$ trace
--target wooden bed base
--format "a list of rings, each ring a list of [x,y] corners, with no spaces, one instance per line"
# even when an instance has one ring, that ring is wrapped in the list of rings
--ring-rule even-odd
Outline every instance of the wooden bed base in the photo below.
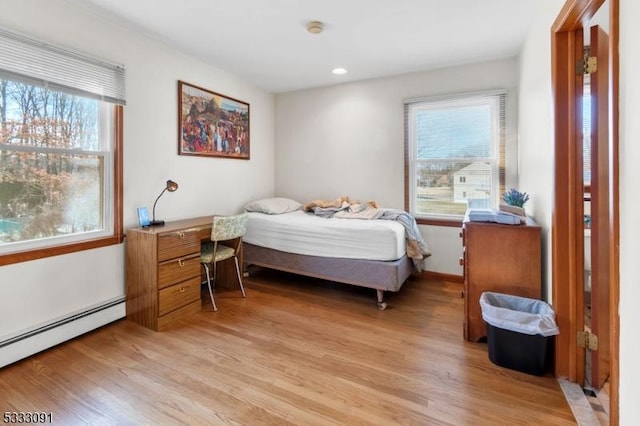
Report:
[[[377,293],[377,302],[379,310],[383,310],[388,306],[384,300],[384,291],[390,291],[397,292],[412,272],[412,262],[406,255],[395,261],[378,261],[355,259],[320,257],[290,253],[262,247],[243,242],[243,257],[244,268],[246,272],[248,266],[255,265],[322,279],[375,289]]]

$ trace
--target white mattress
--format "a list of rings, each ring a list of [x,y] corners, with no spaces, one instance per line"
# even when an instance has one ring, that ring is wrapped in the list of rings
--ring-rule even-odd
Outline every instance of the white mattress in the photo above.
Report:
[[[391,220],[374,220],[352,219],[324,218],[298,210],[293,212],[276,215],[250,212],[247,230],[243,239],[246,243],[292,253],[315,256],[388,261],[399,259],[405,254],[406,248],[404,227],[398,222]]]

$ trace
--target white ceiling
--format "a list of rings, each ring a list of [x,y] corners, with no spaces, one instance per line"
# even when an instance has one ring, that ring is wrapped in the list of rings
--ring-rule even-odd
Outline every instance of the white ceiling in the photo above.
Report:
[[[225,0],[68,0],[79,6],[160,40],[219,68],[237,75],[268,91],[275,93],[482,61],[516,56],[535,17],[537,0]],[[313,20],[323,21],[326,30],[314,36],[306,31],[306,24]],[[329,72],[336,67],[345,67],[349,72],[337,77]]]

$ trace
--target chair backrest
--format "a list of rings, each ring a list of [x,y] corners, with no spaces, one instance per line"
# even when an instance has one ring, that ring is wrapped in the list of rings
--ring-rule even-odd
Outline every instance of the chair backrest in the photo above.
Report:
[[[214,216],[213,219],[211,235],[211,241],[220,241],[229,240],[241,237],[245,234],[248,221],[248,216],[246,212],[238,215],[228,216]]]

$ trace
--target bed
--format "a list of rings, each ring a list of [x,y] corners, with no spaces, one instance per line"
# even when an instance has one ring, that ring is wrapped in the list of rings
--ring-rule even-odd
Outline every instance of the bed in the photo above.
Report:
[[[250,265],[254,265],[353,285],[375,289],[378,309],[384,310],[387,306],[383,296],[385,291],[397,292],[415,269],[414,261],[407,256],[407,242],[405,226],[396,220],[357,220],[341,218],[324,217],[304,212],[301,204],[290,199],[274,198],[251,203],[244,207],[250,219],[243,240],[243,260],[246,272]]]

